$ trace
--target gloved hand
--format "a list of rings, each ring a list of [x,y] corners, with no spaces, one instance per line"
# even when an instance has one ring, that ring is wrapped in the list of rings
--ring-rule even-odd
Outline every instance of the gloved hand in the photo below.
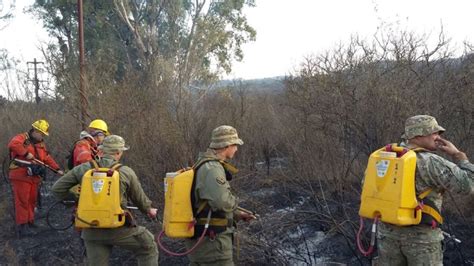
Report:
[[[34,159],[34,158],[33,154],[32,154],[28,152],[25,157],[26,159],[30,160]]]
[[[58,169],[57,174],[61,176],[64,175],[64,174],[63,170],[59,170]]]

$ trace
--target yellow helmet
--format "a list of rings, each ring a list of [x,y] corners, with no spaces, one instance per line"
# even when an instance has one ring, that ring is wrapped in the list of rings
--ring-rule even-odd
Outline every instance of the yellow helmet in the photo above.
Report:
[[[32,122],[32,127],[37,130],[44,134],[44,135],[49,136],[48,130],[49,128],[49,124],[46,120],[40,119],[42,120],[38,120],[33,123]]]
[[[100,119],[95,119],[89,124],[89,128],[97,129],[105,132],[106,135],[109,135],[108,127],[105,121]]]

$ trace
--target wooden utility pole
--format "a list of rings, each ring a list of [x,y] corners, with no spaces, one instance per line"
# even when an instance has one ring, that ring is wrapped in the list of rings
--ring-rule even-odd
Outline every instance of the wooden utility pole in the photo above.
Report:
[[[83,129],[86,125],[86,118],[88,115],[87,111],[88,105],[86,89],[87,89],[85,70],[84,48],[84,44],[83,17],[83,4],[82,0],[78,0],[78,12],[79,20],[78,18],[79,26],[78,24],[79,36],[79,56],[80,76],[80,80],[79,93],[81,105],[81,123]]]
[[[37,65],[40,64],[44,64],[44,62],[40,62],[35,59],[37,58],[34,58],[33,62],[27,62],[27,67],[29,64],[33,64],[34,74],[34,78],[33,80],[29,79],[29,81],[33,81],[35,88],[35,101],[38,105],[41,100],[41,98],[39,96],[39,84],[38,73],[38,69]],[[30,69],[28,66],[28,70]]]

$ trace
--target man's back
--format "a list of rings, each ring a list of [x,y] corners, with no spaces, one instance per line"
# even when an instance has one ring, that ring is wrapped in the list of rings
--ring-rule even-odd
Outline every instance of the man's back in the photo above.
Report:
[[[461,152],[449,141],[440,136],[446,130],[439,125],[434,117],[427,115],[417,115],[406,119],[403,145],[410,149],[421,150],[417,152],[417,163],[415,181],[417,195],[428,194],[424,197],[418,197],[423,216],[420,224],[411,226],[397,226],[386,223],[381,223],[377,234],[379,254],[378,263],[392,265],[443,265],[443,252],[441,246],[443,235],[438,225],[443,222],[441,211],[443,194],[447,192],[468,194],[474,190],[474,165],[469,162],[465,153]],[[452,157],[453,162],[449,161],[434,153],[436,150]]]
[[[82,232],[82,236],[86,247],[88,263],[92,265],[104,265],[108,264],[109,257],[113,246],[118,246],[133,252],[136,256],[140,265],[158,265],[158,250],[152,234],[145,228],[134,223],[126,223],[125,225],[115,228],[85,228]],[[151,208],[151,202],[145,194],[135,173],[130,167],[122,166],[118,169],[120,184],[120,191],[121,205],[122,209],[126,209],[127,199],[130,199],[138,208],[142,212],[148,214],[149,217],[156,217],[156,208]],[[103,143],[99,148],[104,155],[97,162],[99,166],[109,168],[118,163],[123,154],[129,147],[125,145],[125,141],[122,137],[115,135],[110,135],[105,138]],[[90,163],[84,163],[74,168],[59,179],[53,186],[52,191],[58,198],[63,199],[68,196],[70,188],[78,184],[81,184],[84,174],[93,167]]]
[[[145,194],[135,173],[130,167],[122,165],[118,170],[120,178],[120,191],[121,205],[123,209],[126,209],[127,203],[127,199],[130,199],[144,214],[151,207],[151,202]],[[54,194],[61,198],[67,196],[70,186],[76,184],[81,184],[84,174],[93,167],[92,163],[88,162],[75,167],[54,184],[52,190]],[[83,239],[96,239],[109,238],[115,235],[107,229],[91,229],[92,231],[85,229],[83,232]],[[99,166],[109,168],[118,163],[119,162],[107,156],[99,159],[97,162]]]

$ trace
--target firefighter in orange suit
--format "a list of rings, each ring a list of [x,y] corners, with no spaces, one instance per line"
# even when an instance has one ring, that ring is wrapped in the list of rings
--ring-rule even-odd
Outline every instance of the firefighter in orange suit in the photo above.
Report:
[[[55,161],[49,154],[43,140],[44,136],[48,136],[49,123],[45,120],[38,120],[33,123],[31,129],[27,132],[19,134],[12,138],[8,145],[11,161],[9,168],[9,178],[11,182],[14,196],[15,206],[15,218],[17,229],[17,233],[19,237],[32,235],[31,227],[35,227],[34,222],[34,210],[36,206],[38,193],[37,194],[38,186],[41,181],[41,176],[44,172],[45,168],[33,160],[38,160],[54,169],[58,170],[58,174],[62,175],[63,173],[58,165]]]
[[[76,142],[74,146],[72,162],[67,164],[70,169],[85,162],[88,162],[94,159],[97,159],[97,155],[98,151],[97,147],[102,144],[104,137],[110,134],[108,130],[108,127],[105,121],[100,119],[95,119],[89,124],[88,128],[80,133],[80,140]]]

